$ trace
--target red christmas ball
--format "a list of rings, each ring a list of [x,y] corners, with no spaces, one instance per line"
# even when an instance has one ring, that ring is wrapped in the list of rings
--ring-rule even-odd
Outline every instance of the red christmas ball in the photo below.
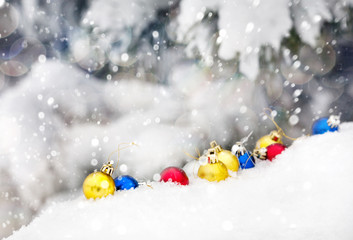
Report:
[[[181,168],[175,167],[168,167],[161,172],[160,177],[161,175],[161,180],[159,181],[167,182],[169,181],[174,182],[181,185],[187,185],[189,184],[189,180],[185,172]]]
[[[266,147],[267,149],[267,159],[271,161],[278,155],[282,153],[286,148],[286,146],[282,144],[278,143],[274,143],[276,144],[272,144]]]

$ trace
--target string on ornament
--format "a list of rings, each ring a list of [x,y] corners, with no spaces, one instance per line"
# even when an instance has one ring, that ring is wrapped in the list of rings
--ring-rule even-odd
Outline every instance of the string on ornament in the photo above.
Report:
[[[242,139],[241,140],[242,143],[245,144],[253,133],[253,131],[252,131],[247,135],[249,136],[247,136]],[[253,152],[250,154],[249,153],[249,152],[246,148],[246,152],[248,155],[249,156],[244,165],[245,166],[246,166],[249,160],[250,158],[251,160],[251,157],[255,156]],[[255,165],[255,162],[254,163]]]
[[[187,156],[192,158],[198,161],[199,161],[199,160],[201,156],[199,149],[196,147],[195,146],[195,150],[198,155],[198,157],[195,157],[187,152],[185,152],[183,153],[187,155]],[[194,163],[193,170],[193,174],[194,178],[196,178],[195,171],[195,165]]]
[[[114,170],[117,171],[117,170],[120,158],[120,151],[131,147],[134,146],[139,146],[134,142],[130,142],[128,143],[122,143],[118,144],[118,149],[110,153],[108,157],[108,162],[109,162],[111,158],[114,153],[118,153],[116,168],[115,166]],[[126,146],[127,145],[129,146]],[[122,147],[123,146],[125,147]]]
[[[240,140],[244,145],[249,139],[253,133],[253,131],[251,131],[248,135]]]
[[[145,182],[140,182],[137,184],[141,185],[145,185],[150,188],[153,189],[152,185],[148,184],[147,181],[143,181]]]
[[[115,168],[113,169],[116,171],[118,170],[118,166],[120,159],[120,151],[131,147],[134,146],[139,147],[139,145],[134,142],[130,142],[126,143],[121,143],[118,145],[118,149],[110,153],[110,155],[108,157],[108,161],[110,161],[110,159],[114,153],[118,153],[117,159],[117,163]],[[137,184],[141,185],[145,185],[153,189],[153,187],[149,184],[146,183],[148,182],[140,182]]]
[[[274,117],[272,117],[272,113],[273,111],[269,108],[265,108],[263,113],[271,120],[277,129],[278,133],[288,139],[294,141],[298,139],[299,138],[293,138],[288,136],[288,134],[287,136],[283,130],[277,123],[274,119]],[[266,112],[267,110],[269,113],[269,114]]]
[[[255,156],[253,152],[252,152],[250,155],[248,150],[247,149],[246,152],[248,155],[249,156],[244,165],[245,166],[246,166],[250,158],[251,161],[253,161],[251,159],[254,155]],[[254,164],[256,163],[254,162],[253,162]]]

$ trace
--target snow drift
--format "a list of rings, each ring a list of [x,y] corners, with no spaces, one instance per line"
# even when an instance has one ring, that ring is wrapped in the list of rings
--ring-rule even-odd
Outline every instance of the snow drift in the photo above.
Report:
[[[51,203],[44,212],[28,226],[21,229],[9,238],[9,240],[24,239],[102,239],[106,238],[141,239],[190,239],[194,238],[201,239],[330,239],[353,239],[353,231],[351,224],[353,220],[353,189],[351,185],[353,178],[352,144],[353,140],[353,123],[343,123],[339,132],[300,138],[272,162],[265,161],[260,163],[253,169],[241,171],[237,176],[218,183],[212,183],[190,176],[190,186],[181,186],[165,183],[153,182],[153,189],[142,187],[133,190],[118,192],[113,196],[95,201],[85,199],[83,195],[72,201]]]

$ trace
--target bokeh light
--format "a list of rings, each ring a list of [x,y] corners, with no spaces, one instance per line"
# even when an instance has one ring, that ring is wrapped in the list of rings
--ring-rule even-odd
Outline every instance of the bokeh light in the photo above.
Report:
[[[72,48],[72,53],[74,58],[74,62],[78,64],[83,68],[90,72],[93,72],[99,70],[104,67],[104,66],[106,62],[106,56],[105,52],[102,48],[102,47],[98,45],[93,43],[87,35],[82,34],[75,36],[75,37],[73,41]]]
[[[4,38],[10,35],[17,29],[19,22],[19,15],[16,9],[13,7],[8,3],[3,1],[1,6],[0,7],[0,38]]]
[[[299,84],[304,84],[308,82],[313,78],[313,74],[311,73],[304,72],[295,64],[296,62],[290,65],[286,65],[288,64],[284,62],[281,62],[280,67],[281,72],[285,79],[289,81],[290,83]]]
[[[298,56],[299,54],[299,60],[304,67],[304,68],[308,69],[308,72],[310,72],[316,75],[323,75],[331,71],[334,66],[335,66],[336,60],[336,55],[335,51],[332,47],[331,45],[326,45],[322,47],[318,47],[314,49],[306,45],[300,49]]]
[[[11,56],[12,60],[15,60],[27,66],[29,69],[31,65],[39,59],[39,56],[45,56],[46,54],[46,49],[44,45],[38,40],[34,38],[27,37],[25,38],[21,38],[15,41],[12,45],[10,49],[9,55]]]
[[[12,60],[8,61],[6,61],[0,64],[0,71],[6,75],[8,76],[17,77],[22,75],[28,72],[28,68],[22,63],[18,61]]]
[[[265,86],[266,91],[269,98],[270,98],[271,102],[273,102],[279,98],[282,94],[283,90],[283,81],[281,75],[273,71],[271,71],[267,69],[261,69],[259,73],[256,81]]]
[[[27,73],[33,63],[39,60],[40,56],[46,56],[46,50],[44,46],[41,42],[36,39],[32,38],[19,38],[12,44],[7,53],[7,56],[4,61],[1,62],[0,67],[0,71],[4,74],[8,76],[17,77],[21,76]],[[40,58],[43,60],[43,57]]]

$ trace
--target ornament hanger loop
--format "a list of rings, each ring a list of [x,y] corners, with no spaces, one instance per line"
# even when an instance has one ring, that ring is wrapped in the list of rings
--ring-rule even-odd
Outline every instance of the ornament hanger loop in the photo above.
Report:
[[[279,134],[293,141],[294,141],[298,138],[293,138],[288,136],[288,134],[287,136],[281,127],[280,127],[274,119],[274,117],[272,115],[272,110],[268,108],[265,108],[264,110],[264,114],[271,120],[276,127]]]
[[[240,140],[241,143],[243,144],[247,142],[250,137],[253,133],[253,131],[252,131],[248,134],[249,135],[245,137]]]
[[[198,156],[199,157],[195,157],[187,152],[184,152],[184,154],[191,158],[195,159],[195,160],[199,161],[199,160],[201,156],[199,149],[196,147],[195,146],[195,150]],[[195,167],[196,163],[195,165],[194,163],[193,170],[194,177],[196,177],[194,171],[195,171]]]
[[[153,189],[152,185],[151,185],[145,181],[141,182],[138,182],[138,185],[144,185],[152,189]]]
[[[191,158],[196,159],[194,160],[199,160],[200,156],[201,158],[200,152],[198,148],[195,148],[196,154],[197,152],[198,157],[196,157],[185,151],[184,154]]]
[[[119,163],[120,157],[120,152],[121,150],[129,148],[133,146],[139,146],[134,142],[131,142],[127,143],[121,143],[118,145],[118,149],[110,153],[110,155],[108,157],[108,162],[113,162],[111,161],[110,160],[110,159],[114,153],[118,153],[117,163],[115,168],[114,169],[114,170],[118,170],[117,169]]]

